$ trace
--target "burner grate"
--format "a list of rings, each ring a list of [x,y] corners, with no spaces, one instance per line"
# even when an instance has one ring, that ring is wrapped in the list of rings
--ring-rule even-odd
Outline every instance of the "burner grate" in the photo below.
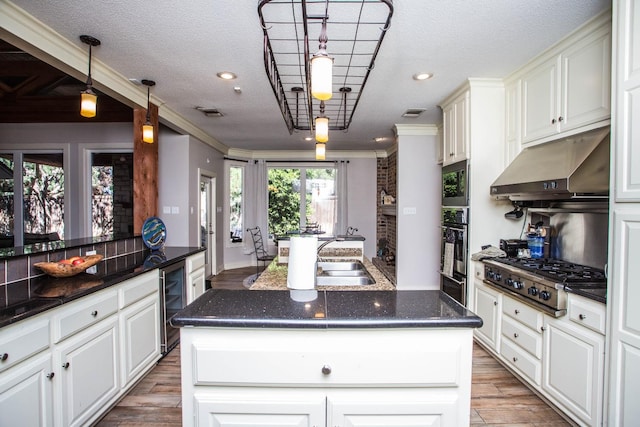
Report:
[[[541,276],[559,282],[567,283],[590,282],[605,282],[606,278],[603,270],[594,267],[577,264],[555,259],[506,258],[496,258],[495,261],[515,267]]]

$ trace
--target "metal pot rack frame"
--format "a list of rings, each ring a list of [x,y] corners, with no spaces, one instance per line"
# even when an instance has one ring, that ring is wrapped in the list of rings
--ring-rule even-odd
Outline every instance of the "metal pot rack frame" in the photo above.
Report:
[[[326,19],[328,41],[327,53],[334,58],[333,73],[333,98],[324,102],[324,115],[329,118],[329,130],[347,131],[350,125],[367,80],[375,65],[375,60],[385,35],[390,26],[393,12],[392,0],[261,0],[257,9],[264,36],[264,67],[290,135],[296,130],[312,131],[314,127],[314,118],[321,115],[321,102],[311,96],[310,79],[310,59],[317,50],[309,47],[310,39],[314,46],[318,41],[323,20]]]

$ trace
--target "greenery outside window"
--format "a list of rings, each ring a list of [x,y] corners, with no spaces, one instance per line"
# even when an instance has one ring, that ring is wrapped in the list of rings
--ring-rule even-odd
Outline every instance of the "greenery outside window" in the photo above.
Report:
[[[24,242],[26,244],[45,241],[64,239],[64,182],[65,176],[63,166],[63,153],[51,153],[47,154],[24,154],[22,168],[23,172]]]
[[[268,186],[269,202],[268,213],[269,235],[274,236],[298,233],[302,231],[333,235],[336,221],[337,204],[336,183],[336,168],[315,168],[311,167],[293,168],[282,168],[274,167],[268,169]]]

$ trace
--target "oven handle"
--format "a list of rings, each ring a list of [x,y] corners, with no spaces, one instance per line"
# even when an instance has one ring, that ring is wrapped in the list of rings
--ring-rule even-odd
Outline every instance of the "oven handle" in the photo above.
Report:
[[[464,278],[462,281],[459,281],[441,271],[440,270],[440,275],[454,282],[459,285],[464,286],[464,285],[466,281]]]
[[[440,227],[444,230],[448,229],[453,230],[465,232],[466,230],[465,228],[461,228],[452,226],[441,225]]]

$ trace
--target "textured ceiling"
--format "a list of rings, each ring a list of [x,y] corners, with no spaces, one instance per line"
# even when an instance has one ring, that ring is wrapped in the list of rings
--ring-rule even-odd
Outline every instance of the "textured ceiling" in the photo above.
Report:
[[[263,32],[259,21],[257,0],[191,0],[187,1],[109,0],[94,2],[75,0],[14,0],[15,4],[81,48],[85,48],[77,37],[84,33],[101,39],[102,45],[93,49],[93,55],[126,78],[156,80],[153,95],[167,106],[228,147],[252,150],[297,150],[312,149],[313,143],[304,140],[309,131],[289,133],[266,75],[263,60]],[[391,28],[387,32],[348,131],[332,131],[327,150],[362,150],[387,148],[392,142],[394,124],[433,124],[442,121],[438,103],[470,77],[483,78],[505,77],[542,51],[600,12],[610,7],[610,0],[395,0]],[[208,117],[196,110],[196,106],[220,109],[224,117]],[[239,78],[233,81],[222,81],[215,74],[225,70],[235,72]],[[433,79],[420,82],[413,80],[411,75],[423,71],[435,73]],[[426,109],[418,118],[403,118],[401,113],[410,108]],[[331,14],[330,7],[327,49],[331,55],[331,20],[340,18]],[[317,35],[309,35],[312,52],[316,49]],[[345,7],[360,8],[360,1],[351,0]],[[377,137],[388,138],[382,143],[372,142]],[[233,90],[234,85],[241,88],[240,94]]]

